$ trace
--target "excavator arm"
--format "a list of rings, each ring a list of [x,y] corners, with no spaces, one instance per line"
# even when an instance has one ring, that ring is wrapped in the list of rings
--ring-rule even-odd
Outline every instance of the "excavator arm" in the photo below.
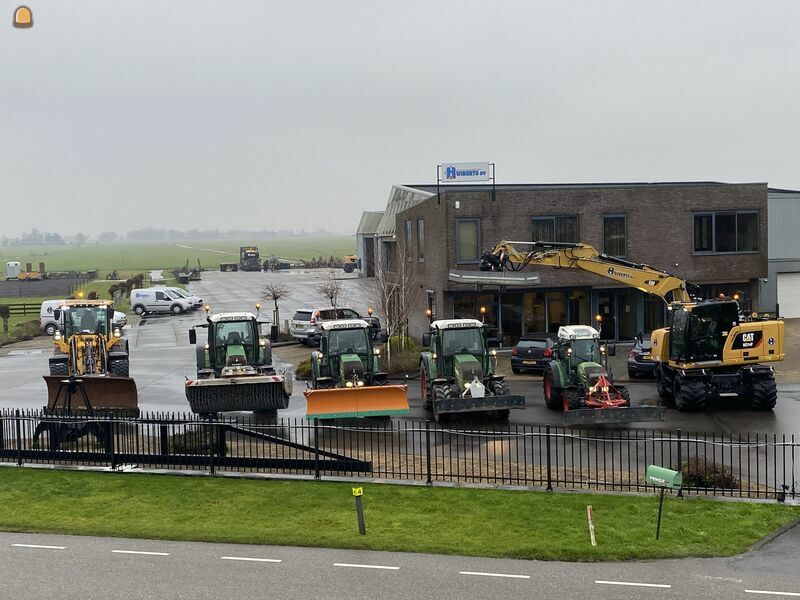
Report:
[[[501,241],[489,252],[483,254],[479,268],[484,271],[521,270],[532,264],[548,266],[556,268],[577,268],[657,296],[668,302],[693,302],[685,280],[645,264],[635,263],[601,253],[590,245],[578,243],[542,242],[519,242]],[[514,246],[527,246],[530,250],[522,251]]]

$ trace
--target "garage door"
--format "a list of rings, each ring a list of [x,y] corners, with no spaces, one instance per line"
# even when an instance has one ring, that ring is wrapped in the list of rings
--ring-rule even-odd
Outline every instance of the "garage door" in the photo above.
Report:
[[[777,280],[777,292],[779,305],[780,315],[785,318],[800,318],[800,273],[779,273]]]

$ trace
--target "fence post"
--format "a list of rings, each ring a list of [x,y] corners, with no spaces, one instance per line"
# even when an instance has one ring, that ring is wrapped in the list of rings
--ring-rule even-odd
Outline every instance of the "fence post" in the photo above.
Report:
[[[110,465],[112,470],[116,469],[115,443],[114,434],[115,430],[113,418],[111,415],[105,425],[106,449],[110,456]]]
[[[681,429],[677,429],[677,471],[682,471],[682,453],[681,442],[682,434]],[[682,485],[678,490],[677,497],[683,497]]]
[[[314,420],[314,437],[315,459],[315,474],[314,478],[318,481],[321,477],[320,473],[319,450],[319,440],[318,431],[319,419],[315,417]]]
[[[169,454],[168,428],[166,424],[159,424],[160,453],[163,457]]]
[[[0,450],[4,450],[5,448],[4,430],[5,422],[3,419],[0,419]]]
[[[552,482],[551,452],[550,425],[546,425],[546,447],[547,469],[547,484],[546,491],[553,491]]]
[[[426,485],[432,485],[431,453],[430,432],[430,421],[426,421],[426,466],[427,476]]]
[[[15,413],[15,425],[16,435],[17,457],[17,465],[22,467],[22,450],[21,429],[20,412],[18,408]]]
[[[210,413],[208,421],[208,432],[209,452],[210,474],[215,475],[214,450],[215,450],[214,437],[215,428],[212,422],[214,421],[215,415]]]

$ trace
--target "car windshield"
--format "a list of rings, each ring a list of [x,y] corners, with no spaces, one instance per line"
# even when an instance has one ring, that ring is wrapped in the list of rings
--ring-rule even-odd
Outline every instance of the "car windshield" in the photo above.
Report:
[[[447,329],[443,331],[442,340],[443,347],[442,350],[444,355],[448,356],[456,354],[464,354],[483,355],[483,337],[480,329],[474,328],[472,329]]]
[[[171,290],[171,291],[178,296],[182,298],[188,298],[190,297],[185,291],[175,288],[177,289]]]
[[[219,346],[235,344],[252,344],[253,340],[252,336],[253,334],[250,322],[246,321],[239,321],[237,322],[226,322],[218,323],[215,331],[216,335],[215,340],[215,345]]]
[[[105,307],[74,307],[68,309],[66,315],[66,325],[67,329],[66,336],[76,332],[87,332],[106,335],[108,333],[106,320],[107,316],[107,312]]]
[[[365,333],[364,329],[345,329],[343,330],[333,330],[329,332],[328,339],[328,349],[331,354],[346,354],[350,353],[361,354],[368,354],[370,350]]]

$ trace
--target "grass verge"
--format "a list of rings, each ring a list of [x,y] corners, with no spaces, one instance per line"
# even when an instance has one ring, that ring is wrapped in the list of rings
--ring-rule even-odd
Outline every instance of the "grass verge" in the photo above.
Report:
[[[762,537],[800,516],[798,508],[777,505],[667,498],[660,542],[654,541],[657,497],[642,497],[398,486],[377,484],[365,486],[364,499],[367,536],[358,536],[350,484],[335,483],[164,476],[0,468],[0,530],[219,542],[311,546],[437,553],[530,559],[600,560],[733,555],[741,552]],[[585,507],[593,505],[599,546],[592,548],[588,539]]]

